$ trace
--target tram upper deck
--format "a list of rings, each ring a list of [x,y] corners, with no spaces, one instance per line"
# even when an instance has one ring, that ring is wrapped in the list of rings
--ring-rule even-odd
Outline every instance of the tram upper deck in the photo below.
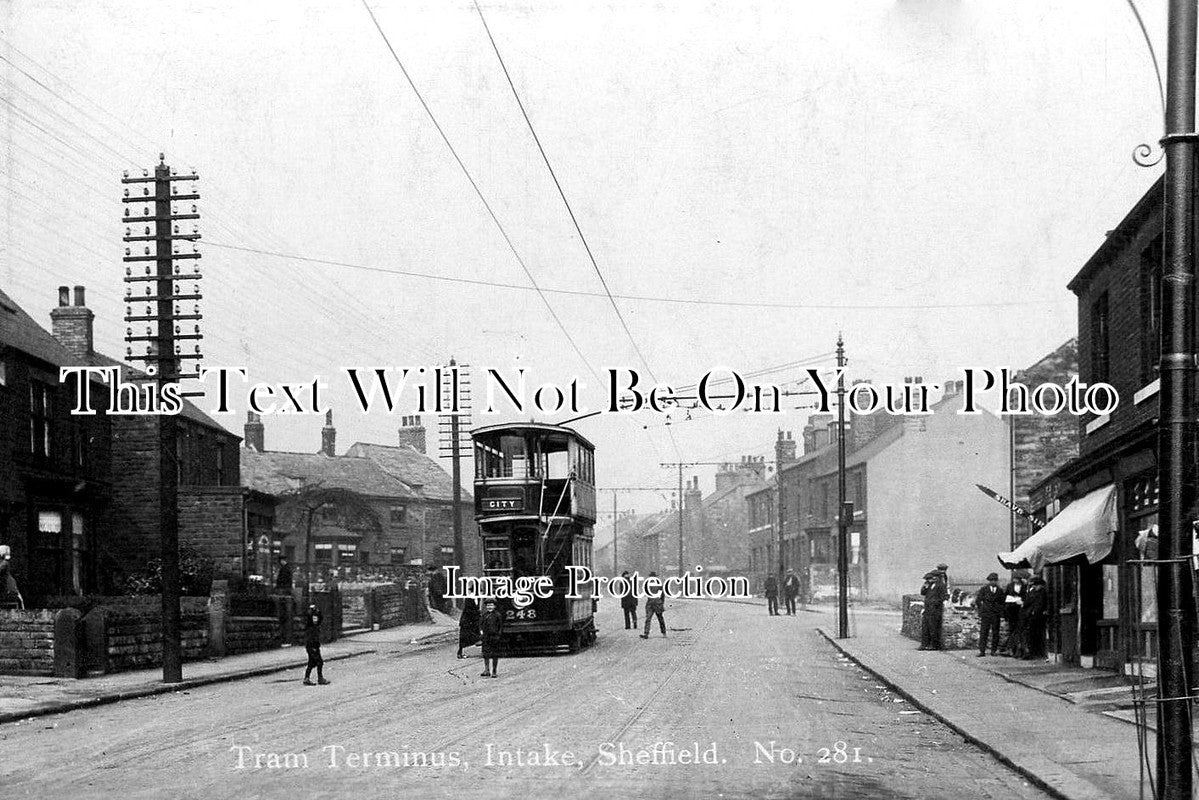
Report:
[[[473,431],[476,472],[474,484],[477,521],[481,522],[531,518],[568,517],[582,524],[594,523],[596,516],[594,477],[594,445],[574,431],[561,426],[536,423],[523,423],[490,426]]]

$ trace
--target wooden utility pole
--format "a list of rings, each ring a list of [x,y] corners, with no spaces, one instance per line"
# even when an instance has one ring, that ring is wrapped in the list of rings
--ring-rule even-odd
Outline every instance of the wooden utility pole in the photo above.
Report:
[[[847,519],[846,484],[845,400],[844,372],[841,368],[845,367],[844,344],[839,333],[836,352],[839,371],[837,391],[838,401],[838,556],[837,560],[838,576],[838,638],[849,638],[848,616],[848,527],[852,519]],[[848,514],[852,518],[852,510]]]
[[[1158,649],[1158,722],[1157,753],[1159,797],[1169,800],[1190,800],[1192,796],[1192,631],[1194,618],[1191,561],[1195,489],[1195,321],[1194,306],[1195,142],[1195,118],[1197,6],[1195,0],[1169,0],[1165,132],[1162,142],[1166,160],[1164,207],[1164,250],[1158,439],[1159,515],[1159,557],[1157,569]]]
[[[184,352],[180,341],[202,339],[199,329],[199,266],[187,272],[177,262],[200,258],[199,252],[181,253],[177,242],[199,240],[199,232],[181,233],[178,221],[199,219],[195,204],[189,213],[180,213],[175,203],[200,199],[196,192],[180,194],[175,181],[197,181],[197,174],[176,175],[161,156],[152,178],[146,170],[141,177],[123,176],[125,212],[125,243],[144,242],[143,253],[135,256],[131,247],[126,247],[126,324],[127,358],[146,362],[146,372],[156,378],[160,398],[166,385],[197,376],[194,371],[183,375],[179,366],[184,359],[200,359],[200,345],[196,343],[193,352]],[[178,429],[174,415],[158,415],[159,520],[161,548],[162,652],[163,682],[174,683],[182,681],[182,660],[178,531]],[[144,335],[135,333],[133,323],[147,323]],[[132,264],[145,263],[143,274],[135,274]],[[134,354],[134,345],[147,347],[144,354]],[[183,321],[193,321],[192,332],[184,330]],[[144,313],[136,313],[135,304],[145,303]],[[140,194],[128,187],[143,184]],[[134,286],[144,286],[144,293],[134,292]],[[182,304],[192,301],[191,314]],[[185,282],[191,282],[191,292],[186,292]],[[136,213],[136,205],[142,205],[140,216]],[[143,225],[141,234],[134,226]]]
[[[457,365],[455,358],[451,358],[445,372],[442,376],[439,391],[439,407],[443,402],[449,409],[441,414],[439,422],[441,438],[440,447],[441,455],[451,458],[454,550],[454,561],[462,572],[466,572],[465,542],[461,510],[461,462],[463,457],[464,419],[468,429],[470,424],[470,389],[467,365]]]

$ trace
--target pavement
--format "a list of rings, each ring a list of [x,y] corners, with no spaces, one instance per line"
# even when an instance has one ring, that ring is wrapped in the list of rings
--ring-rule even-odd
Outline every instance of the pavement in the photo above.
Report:
[[[899,695],[1056,796],[1070,800],[1141,797],[1142,763],[1132,711],[1127,709],[1132,691],[1125,678],[1106,671],[1071,668],[1042,661],[1022,661],[1001,657],[978,658],[973,651],[919,651],[917,643],[899,634],[901,619],[899,612],[854,612],[850,639],[835,639],[835,618],[829,609],[829,621],[820,631],[839,651],[891,687]],[[1154,733],[1149,729],[1142,740],[1148,764],[1154,763]]]
[[[182,683],[163,683],[161,668],[130,671],[83,679],[30,676],[0,676],[0,724],[138,698],[170,693],[185,693],[197,687],[271,674],[306,667],[307,657],[304,648],[299,646],[285,646],[277,649],[184,663]],[[438,613],[434,623],[407,625],[376,631],[362,631],[322,646],[322,656],[327,663],[373,654],[379,647],[398,643],[425,644],[437,642],[457,635],[457,622],[445,615]]]

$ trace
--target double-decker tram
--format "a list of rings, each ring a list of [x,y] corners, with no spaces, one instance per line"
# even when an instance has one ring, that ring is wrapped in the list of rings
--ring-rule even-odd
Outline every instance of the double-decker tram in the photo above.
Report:
[[[520,423],[483,427],[472,432],[476,472],[474,484],[476,519],[480,527],[484,574],[494,577],[510,576],[514,584],[521,577],[549,576],[553,584],[552,596],[534,598],[531,604],[519,609],[510,599],[499,598],[497,605],[504,617],[503,639],[506,649],[567,646],[572,653],[593,643],[596,637],[590,586],[578,586],[578,599],[566,598],[569,588],[568,565],[592,567],[593,526],[596,518],[594,465],[594,445],[570,428],[550,424]]]

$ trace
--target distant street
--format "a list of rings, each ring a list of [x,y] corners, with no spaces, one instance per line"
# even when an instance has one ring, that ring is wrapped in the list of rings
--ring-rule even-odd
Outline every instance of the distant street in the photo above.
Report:
[[[292,672],[0,726],[0,779],[7,797],[237,798],[386,797],[768,797],[949,798],[1030,798],[1046,796],[989,756],[893,696],[858,668],[842,660],[814,629],[831,617],[813,613],[771,618],[757,605],[695,601],[667,606],[668,639],[654,631],[647,642],[624,630],[612,603],[600,610],[600,644],[578,655],[501,660],[499,679],[483,679],[477,647],[465,661],[456,661],[452,644],[417,647],[398,641],[381,643],[377,654],[328,665],[329,687],[304,687]],[[717,764],[634,763],[696,754]]]

